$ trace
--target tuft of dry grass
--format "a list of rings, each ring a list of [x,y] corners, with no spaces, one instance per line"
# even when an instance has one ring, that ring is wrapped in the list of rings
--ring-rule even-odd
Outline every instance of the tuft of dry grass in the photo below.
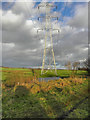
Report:
[[[87,79],[85,78],[79,77],[75,77],[71,76],[68,78],[61,79],[61,78],[57,80],[51,80],[47,82],[43,81],[39,82],[39,79],[37,74],[36,74],[33,76],[26,76],[24,71],[20,71],[14,70],[16,71],[5,71],[8,72],[6,79],[7,79],[5,83],[2,88],[9,87],[13,87],[14,92],[17,88],[17,87],[21,85],[22,86],[26,86],[24,87],[28,88],[31,93],[35,94],[41,91],[46,92],[55,88],[64,88],[66,86],[70,87],[70,86],[73,82],[76,86],[76,84],[81,84]],[[69,90],[70,94],[73,94],[73,92]]]

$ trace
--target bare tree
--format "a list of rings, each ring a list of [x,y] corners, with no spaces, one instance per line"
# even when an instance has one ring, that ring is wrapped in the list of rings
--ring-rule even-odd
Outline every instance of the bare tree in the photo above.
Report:
[[[75,62],[72,64],[73,70],[73,75],[75,78],[75,73],[77,73],[77,71],[80,65],[80,62]]]
[[[90,60],[88,59],[87,58],[84,62],[84,66],[87,71],[88,71],[88,75],[90,76]]]
[[[65,68],[66,67],[69,69],[67,70],[71,70],[72,66],[70,61],[69,61],[65,64]]]
[[[79,65],[80,67],[80,62],[75,62],[71,65],[73,66],[73,70],[78,70]]]
[[[84,66],[87,70],[89,66],[89,64],[87,58],[84,62]]]

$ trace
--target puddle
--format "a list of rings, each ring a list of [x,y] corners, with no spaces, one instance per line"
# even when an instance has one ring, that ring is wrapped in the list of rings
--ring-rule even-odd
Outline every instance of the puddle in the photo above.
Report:
[[[49,77],[45,78],[39,78],[40,83],[42,81],[46,81],[46,82],[50,80],[56,80],[60,78],[61,77]]]

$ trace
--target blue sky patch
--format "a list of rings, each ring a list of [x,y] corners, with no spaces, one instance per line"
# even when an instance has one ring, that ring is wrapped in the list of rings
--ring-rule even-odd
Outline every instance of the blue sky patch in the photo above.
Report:
[[[6,11],[12,8],[15,4],[16,0],[13,0],[13,2],[2,2],[2,10],[5,10]]]

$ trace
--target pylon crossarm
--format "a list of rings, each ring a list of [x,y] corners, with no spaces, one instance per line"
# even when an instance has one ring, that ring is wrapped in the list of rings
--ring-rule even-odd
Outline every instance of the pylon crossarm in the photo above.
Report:
[[[38,29],[37,32],[38,33],[40,31],[44,30],[43,27],[42,29]]]
[[[53,31],[57,30],[56,31],[60,32],[59,29],[52,29]]]
[[[57,6],[56,5],[52,5],[48,3],[44,4],[46,5],[38,5],[38,9],[41,7],[50,7],[48,8],[52,7],[56,7],[57,10]]]
[[[56,7],[57,10],[57,6],[55,5],[50,5],[50,7]]]
[[[47,16],[46,19],[56,18],[58,21],[58,17],[54,16]],[[43,18],[45,17],[41,16],[37,18],[39,19],[38,20],[40,20],[40,18],[41,18],[45,19]]]
[[[45,7],[45,5],[38,5],[38,9],[41,7]]]
[[[45,17],[41,16],[37,18],[39,19],[37,20],[40,20],[40,18],[44,18]]]
[[[56,18],[58,21],[58,17],[54,16],[51,16],[51,18]]]

